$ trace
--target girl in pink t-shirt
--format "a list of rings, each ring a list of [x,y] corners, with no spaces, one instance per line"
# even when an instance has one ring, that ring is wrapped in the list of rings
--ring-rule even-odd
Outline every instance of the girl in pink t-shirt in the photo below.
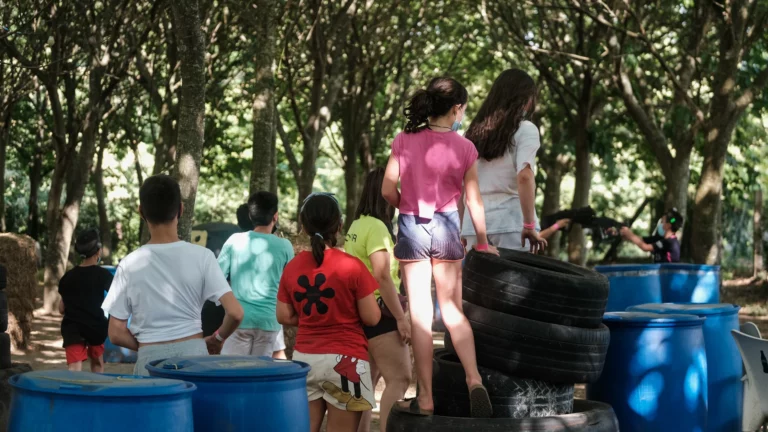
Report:
[[[404,131],[394,139],[382,189],[383,197],[399,210],[397,243],[394,250],[395,256],[400,262],[409,298],[412,327],[412,340],[420,394],[413,400],[400,402],[400,407],[415,414],[428,415],[433,414],[432,385],[432,361],[433,349],[431,329],[433,314],[431,292],[431,279],[434,274],[438,301],[442,315],[466,374],[473,417],[490,417],[492,413],[490,401],[477,368],[472,330],[462,310],[461,262],[464,257],[464,248],[461,242],[458,206],[463,190],[477,237],[476,251],[499,254],[487,241],[483,203],[478,186],[477,151],[471,142],[456,133],[464,116],[468,95],[464,86],[450,78],[434,78],[425,90],[418,90],[403,111],[408,121]],[[400,181],[401,191],[396,187]]]

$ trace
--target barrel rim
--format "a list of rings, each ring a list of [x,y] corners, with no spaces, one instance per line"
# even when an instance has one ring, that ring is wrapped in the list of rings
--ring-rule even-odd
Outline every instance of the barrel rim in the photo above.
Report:
[[[56,388],[33,387],[25,384],[33,381],[18,382],[26,375],[36,372],[51,372],[49,371],[35,371],[11,376],[8,381],[15,391],[20,391],[34,393],[63,395],[81,397],[113,398],[144,397],[158,397],[179,396],[190,393],[196,390],[197,386],[192,382],[162,377],[141,377],[133,375],[117,374],[99,374],[110,377],[124,377],[132,379],[144,379],[161,378],[175,382],[163,387],[152,386],[142,387],[138,386],[132,387],[104,387],[100,390],[90,391],[83,391],[83,386],[72,385],[72,387]],[[58,381],[44,376],[35,376],[31,379],[36,379]],[[73,381],[57,380],[63,382],[75,382]]]
[[[262,371],[259,373],[254,373],[255,369],[233,369],[229,370],[223,369],[203,371],[194,371],[179,369],[167,369],[158,367],[159,364],[177,358],[169,358],[150,361],[145,366],[146,370],[153,376],[172,379],[182,379],[195,378],[196,380],[215,381],[250,381],[254,382],[261,381],[283,381],[292,380],[298,378],[306,378],[311,368],[310,365],[304,362],[293,360],[288,360],[292,364],[300,366],[291,370],[286,370],[273,374],[267,374]],[[216,356],[220,360],[229,357],[233,360],[239,358],[251,360],[261,359],[268,360],[272,360],[271,358],[263,357],[241,356]],[[199,357],[187,357],[183,360],[189,360],[198,358]],[[210,356],[201,356],[200,358],[205,358]]]
[[[705,319],[694,314],[662,314],[645,311],[636,311],[629,310],[623,311],[606,312],[602,320],[607,327],[669,327],[671,328],[703,326]],[[623,315],[626,314],[637,314],[641,315]],[[629,319],[621,319],[625,317]]]
[[[703,318],[713,316],[738,315],[741,308],[739,305],[731,303],[704,303],[682,302],[666,302],[662,303],[648,303],[636,305],[629,307],[626,311],[641,312],[648,312],[662,314],[690,314],[699,316]],[[669,305],[692,306],[688,309],[675,309]],[[720,306],[720,309],[711,308],[708,309],[703,306]],[[653,308],[654,305],[658,308]]]

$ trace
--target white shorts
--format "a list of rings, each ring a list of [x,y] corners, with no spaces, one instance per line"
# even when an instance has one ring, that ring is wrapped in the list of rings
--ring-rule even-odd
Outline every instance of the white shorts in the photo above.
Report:
[[[522,233],[520,232],[508,232],[510,233],[488,234],[487,236],[489,241],[493,246],[507,249],[524,251],[526,250],[522,245],[521,241]],[[470,251],[475,244],[477,244],[477,236],[462,236],[466,239],[467,245],[467,251]]]
[[[266,331],[259,329],[237,329],[224,343],[221,353],[223,355],[233,355],[272,356],[276,342],[278,331]]]
[[[372,384],[369,362],[352,357],[333,354],[304,354],[294,350],[293,360],[309,364],[311,369],[307,377],[307,394],[309,402],[323,398],[329,404],[342,411],[359,412],[371,410],[376,407],[375,393]]]
[[[279,330],[278,330],[275,342],[273,349],[273,352],[282,351],[286,349],[284,333],[282,324]]]

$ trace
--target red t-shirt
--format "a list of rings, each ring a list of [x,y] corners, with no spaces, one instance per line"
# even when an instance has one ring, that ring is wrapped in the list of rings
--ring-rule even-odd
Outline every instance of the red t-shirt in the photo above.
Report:
[[[328,249],[325,252],[324,262],[319,268],[311,252],[302,252],[289,262],[283,271],[278,293],[278,301],[292,305],[299,316],[295,348],[299,352],[307,354],[333,354],[350,356],[368,361],[368,345],[357,307],[357,301],[371,294],[378,288],[378,284],[366,267],[360,260],[337,249]]]

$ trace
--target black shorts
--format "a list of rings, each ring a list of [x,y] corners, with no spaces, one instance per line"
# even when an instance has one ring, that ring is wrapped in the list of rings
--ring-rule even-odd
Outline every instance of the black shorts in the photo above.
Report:
[[[382,315],[381,319],[377,325],[369,327],[370,326],[364,326],[364,332],[368,340],[372,339],[376,337],[390,332],[397,331],[397,321],[393,318],[386,316]]]

